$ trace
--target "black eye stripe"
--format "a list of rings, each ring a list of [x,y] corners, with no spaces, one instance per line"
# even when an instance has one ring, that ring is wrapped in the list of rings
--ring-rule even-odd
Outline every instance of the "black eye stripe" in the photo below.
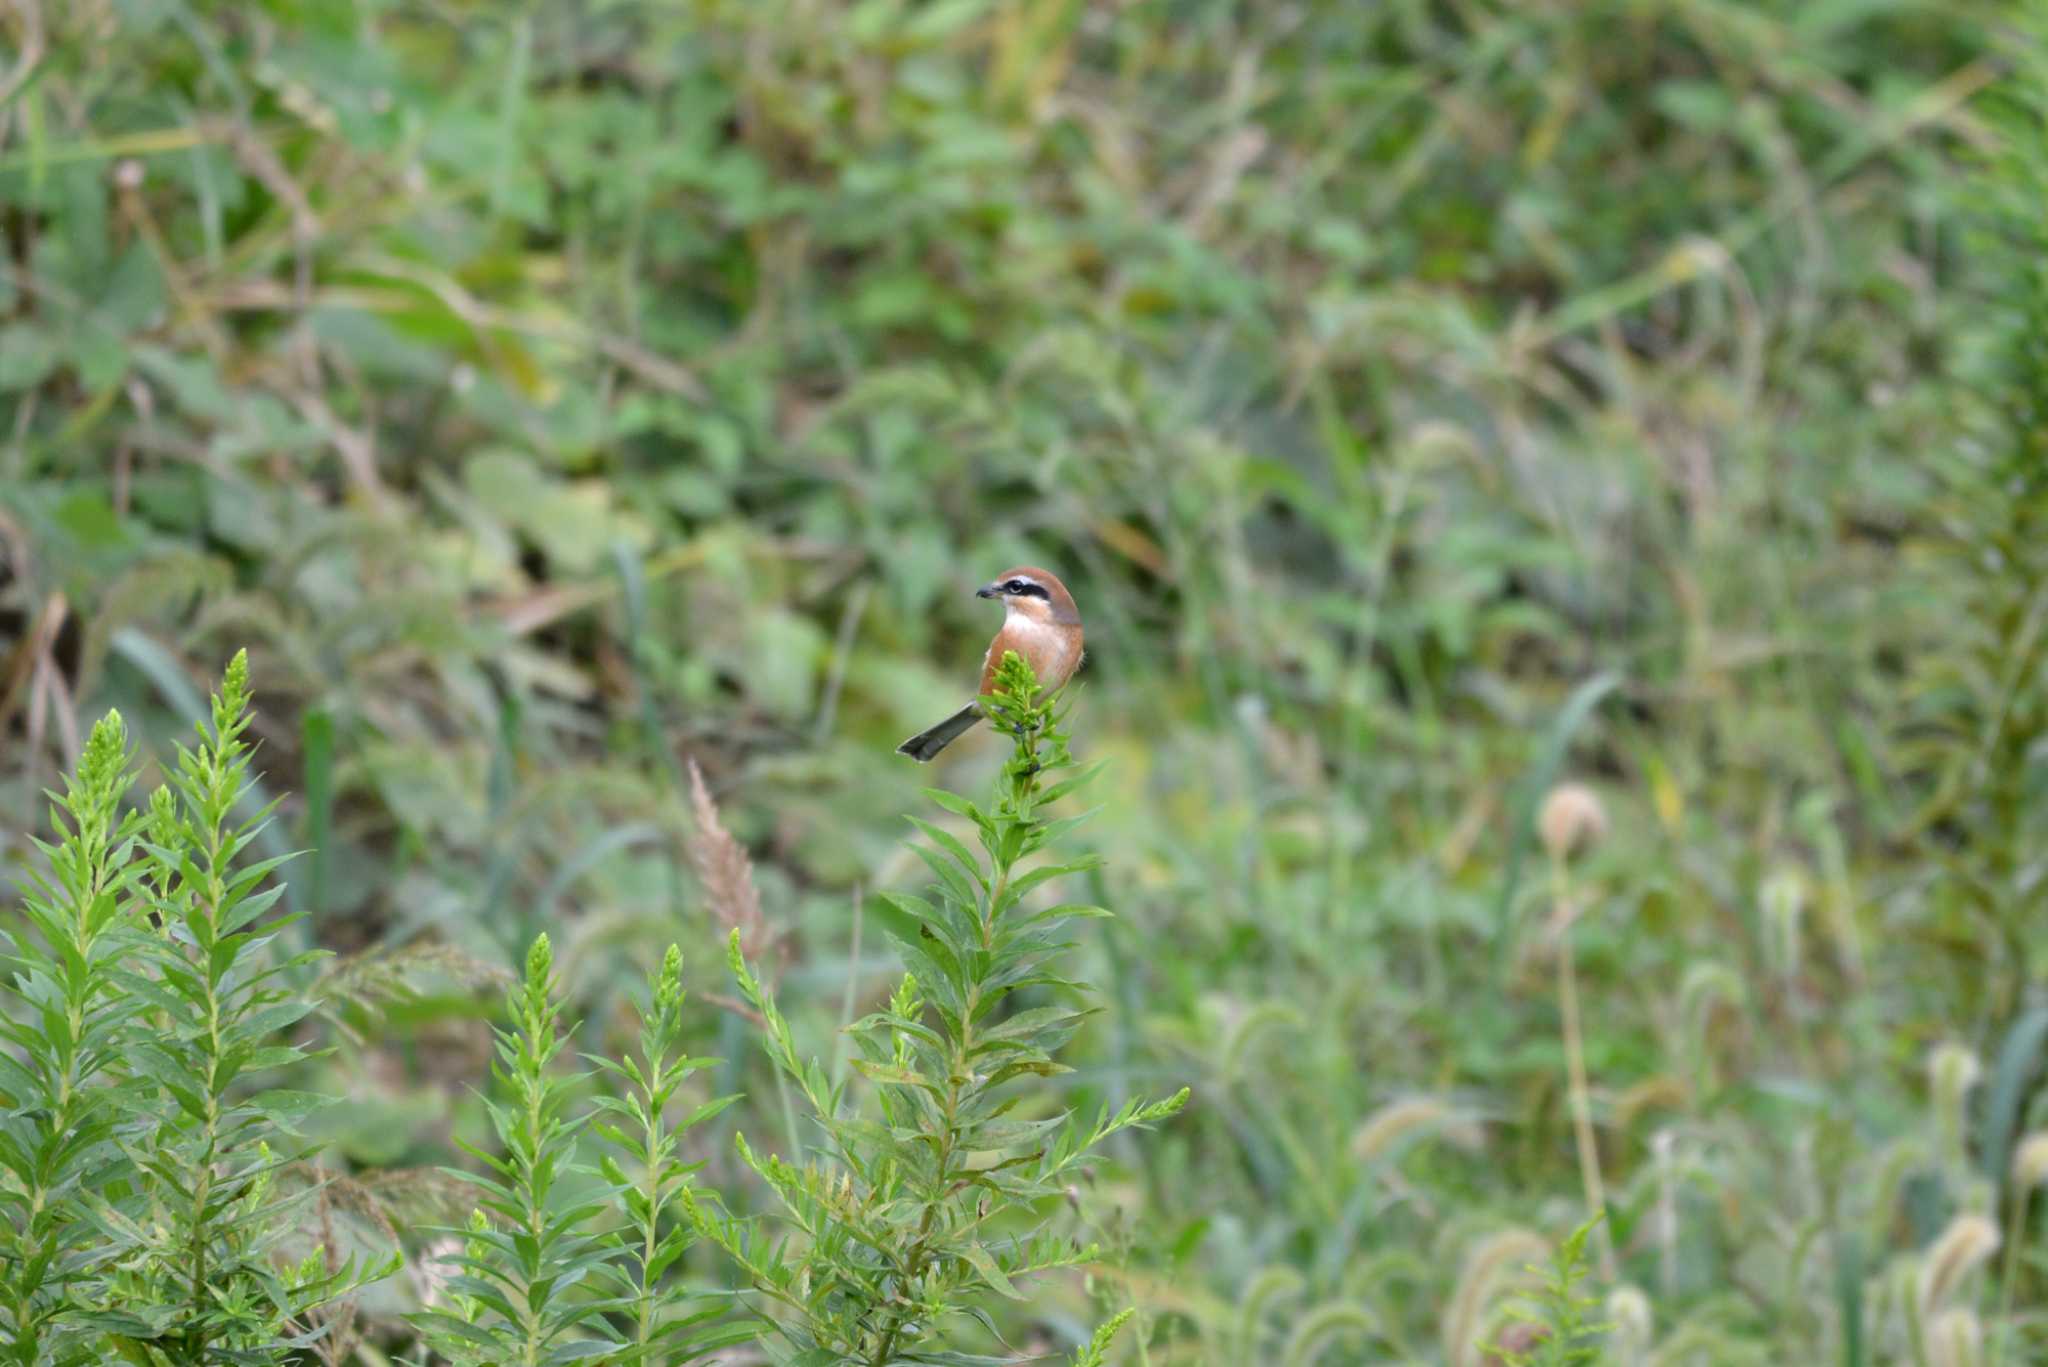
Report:
[[[1032,596],[1049,601],[1049,592],[1042,586],[1032,582],[1023,580],[1010,580],[1004,586],[1006,591],[1019,596]]]

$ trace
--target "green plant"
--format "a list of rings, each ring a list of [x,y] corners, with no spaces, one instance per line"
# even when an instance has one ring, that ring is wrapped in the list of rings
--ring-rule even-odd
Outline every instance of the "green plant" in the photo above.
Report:
[[[1110,1344],[1135,1312],[1128,1308],[1119,1312],[1098,1326],[1087,1343],[1081,1346],[1075,1353],[1072,1367],[1105,1367],[1107,1352]]]
[[[416,1317],[426,1343],[457,1364],[537,1364],[594,1360],[614,1351],[617,1336],[604,1316],[608,1303],[585,1289],[618,1257],[619,1247],[604,1240],[592,1225],[606,1207],[605,1192],[575,1191],[577,1136],[590,1117],[566,1115],[574,1081],[552,1067],[561,1050],[551,940],[543,933],[530,946],[522,979],[506,994],[510,1026],[498,1030],[492,1079],[506,1099],[486,1098],[486,1109],[503,1154],[463,1145],[486,1171],[458,1173],[480,1196],[460,1253],[447,1259],[459,1269],[442,1282],[455,1309],[430,1308]]]
[[[283,888],[263,885],[283,859],[243,860],[271,813],[240,814],[250,790],[247,656],[231,661],[196,748],[178,747],[176,769],[141,813],[119,814],[130,780],[125,728],[117,713],[99,722],[58,807],[70,823],[24,907],[35,934],[12,947],[13,995],[28,1010],[4,1014],[4,1036],[22,1055],[0,1070],[7,1107],[0,1142],[0,1198],[8,1210],[4,1280],[7,1339],[19,1362],[103,1361],[110,1351],[133,1363],[281,1362],[324,1336],[323,1310],[390,1266],[364,1266],[301,1237],[294,1216],[311,1194],[303,1184],[279,1180],[294,1127],[322,1098],[261,1087],[260,1079],[307,1056],[279,1036],[312,1008],[295,979],[317,954],[273,952],[295,917],[267,917]]]
[[[1606,816],[1597,796],[1581,784],[1563,784],[1546,796],[1538,825],[1549,863],[1552,904],[1551,930],[1556,938],[1559,1008],[1567,1068],[1569,1104],[1589,1221],[1598,1226],[1600,1267],[1605,1281],[1614,1282],[1617,1272],[1611,1237],[1601,1220],[1607,1207],[1593,1125],[1571,930],[1579,914],[1569,876],[1569,866],[1576,852],[1597,842],[1605,832]]]
[[[95,728],[63,795],[53,795],[52,826],[63,835],[54,847],[37,841],[49,870],[32,872],[23,910],[32,935],[6,945],[12,1002],[0,1016],[0,1032],[13,1052],[0,1051],[0,1162],[9,1180],[0,1186],[1,1343],[21,1361],[66,1360],[63,1339],[78,1335],[74,1289],[82,1296],[108,1256],[82,1209],[88,1194],[127,1169],[113,1132],[121,1108],[139,1102],[147,1085],[123,1068],[141,998],[119,989],[120,965],[144,942],[134,903],[139,864],[130,861],[141,817],[121,810],[121,798],[131,783],[125,728],[119,713],[110,713]]]
[[[595,1130],[618,1151],[600,1156],[601,1169],[625,1208],[623,1267],[613,1269],[621,1284],[619,1298],[631,1328],[628,1350],[615,1356],[620,1363],[675,1363],[754,1336],[755,1326],[744,1321],[717,1323],[724,1306],[685,1309],[686,1295],[668,1273],[694,1241],[692,1176],[702,1164],[685,1164],[678,1155],[680,1134],[722,1112],[736,1097],[716,1097],[701,1103],[673,1125],[665,1115],[686,1078],[717,1060],[688,1057],[680,1045],[684,1030],[681,950],[670,945],[641,1014],[639,1058],[588,1058],[619,1090],[593,1098],[596,1108],[619,1123],[598,1119]]]
[[[580,1080],[555,1066],[564,1046],[551,940],[543,933],[530,946],[522,978],[506,994],[510,1025],[498,1031],[492,1078],[502,1096],[486,1098],[485,1107],[502,1153],[463,1145],[485,1170],[454,1174],[479,1193],[479,1207],[454,1240],[458,1248],[438,1260],[455,1270],[438,1278],[437,1302],[413,1317],[425,1343],[456,1364],[548,1364],[584,1361],[681,1363],[752,1334],[746,1324],[717,1324],[720,1307],[678,1314],[688,1295],[667,1275],[691,1242],[690,1166],[677,1160],[677,1135],[730,1103],[729,1096],[703,1104],[678,1126],[664,1116],[682,1081],[710,1061],[688,1058],[677,1049],[683,1000],[680,951],[671,945],[641,1007],[640,1059],[591,1059],[601,1073],[623,1084],[620,1095],[600,1094],[587,1112],[569,1114]],[[608,1146],[593,1172],[583,1149],[582,1132],[593,1122]],[[603,1219],[616,1208],[623,1221]]]
[[[1049,819],[1045,810],[1087,780],[1087,772],[1047,784],[1071,762],[1055,698],[1043,698],[1028,665],[1008,651],[999,667],[989,715],[1015,742],[988,810],[950,792],[929,791],[934,802],[974,824],[981,857],[946,829],[912,818],[931,843],[917,850],[937,879],[928,896],[884,894],[910,930],[895,941],[909,969],[883,1009],[847,1027],[861,1051],[852,1066],[873,1085],[872,1113],[798,1050],[787,1022],[732,940],[731,962],[742,993],[761,1014],[769,1055],[800,1091],[821,1139],[815,1158],[792,1161],[758,1153],[740,1136],[739,1153],[771,1190],[794,1237],[770,1242],[743,1219],[707,1218],[702,1226],[736,1261],[768,1310],[792,1363],[966,1363],[979,1360],[944,1347],[949,1319],[977,1314],[988,1296],[1022,1299],[1022,1278],[1093,1258],[1094,1250],[1052,1233],[1045,1210],[1061,1197],[1074,1169],[1109,1135],[1174,1115],[1188,1099],[1186,1089],[1163,1101],[1104,1107],[1091,1123],[1039,1107],[1038,1097],[1017,1085],[1067,1071],[1053,1056],[1089,1013],[1069,1002],[1084,989],[1056,969],[1067,929],[1077,918],[1107,915],[1098,908],[1064,903],[1033,911],[1025,899],[1038,886],[1095,866],[1093,857],[1021,868],[1023,861],[1050,848],[1082,818]],[[1009,998],[1025,991],[1051,1000],[1012,1011]]]
[[[1599,1341],[1612,1326],[1591,1320],[1588,1313],[1600,1302],[1579,1292],[1579,1284],[1588,1274],[1585,1244],[1603,1214],[1597,1214],[1584,1221],[1557,1245],[1547,1265],[1532,1265],[1528,1270],[1538,1279],[1535,1287],[1510,1303],[1506,1312],[1513,1323],[1527,1327],[1519,1347],[1497,1342],[1491,1350],[1508,1367],[1564,1367],[1596,1359]]]
[[[1113,1138],[1106,1181],[1074,1183],[1078,1223],[1104,1231],[1095,1283],[1140,1306],[1154,1358],[1272,1361],[1329,1307],[1370,1308],[1393,1357],[1425,1358],[1446,1320],[1488,1328],[1499,1284],[1458,1285],[1461,1249],[1580,1192],[1578,1075],[1592,1083],[1600,1197],[1656,1297],[1665,1359],[1875,1364],[1901,1346],[1876,1287],[1962,1208],[2024,1223],[1981,1310],[1987,1354],[2048,1360],[2039,1213],[2006,1184],[1993,1205],[1929,1143],[1917,1061],[1940,1039],[1981,1056],[1965,1154],[1994,1180],[2045,1111],[2044,937],[2028,932],[2044,839],[2043,658],[2043,76],[2033,3],[1087,4],[1077,0],[589,0],[566,4],[9,0],[0,30],[0,884],[39,862],[25,840],[98,715],[118,706],[142,755],[203,714],[203,674],[245,642],[265,684],[261,768],[288,797],[255,854],[316,846],[285,892],[307,936],[376,974],[418,948],[511,964],[548,927],[569,1022],[707,927],[679,851],[694,823],[673,756],[696,754],[773,912],[745,953],[806,1045],[874,1006],[891,830],[922,770],[875,760],[958,688],[952,671],[987,635],[958,578],[1013,558],[1054,563],[1079,590],[1095,641],[1087,725],[1110,867],[1069,894],[1120,911],[1076,955],[1112,1012],[1060,1052],[1097,1096],[1195,1084],[1205,1104],[1162,1136]],[[351,1098],[318,1118],[331,1196],[440,1172],[448,1132],[489,1142],[473,1079],[501,988],[424,970],[418,999],[345,1007],[350,1043],[276,1081]],[[1560,1056],[1558,978],[1496,973],[1544,890],[1502,839],[1562,772],[1596,775],[1621,831],[1592,869],[1607,909],[1569,932],[1584,1066]],[[711,1091],[750,1093],[714,1124],[781,1139],[784,1091],[727,1010],[688,1012],[688,1053],[729,1057]],[[1471,1116],[1471,1135],[1362,1160],[1348,1142],[1383,1108],[1420,1095]],[[1093,1321],[1064,1273],[989,1311],[1010,1342]],[[100,1235],[46,1210],[52,1275],[92,1292]],[[360,1298],[365,1330],[391,1341],[407,1285]],[[452,1222],[437,1187],[388,1217],[400,1229]],[[1801,872],[1799,905],[1768,895],[1775,869]]]

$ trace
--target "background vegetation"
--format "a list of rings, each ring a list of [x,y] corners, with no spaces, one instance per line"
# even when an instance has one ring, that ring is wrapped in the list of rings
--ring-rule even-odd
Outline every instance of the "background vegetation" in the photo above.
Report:
[[[680,942],[687,998],[667,1043],[724,1062],[683,1079],[679,1105],[744,1093],[679,1141],[734,1207],[764,1204],[731,1136],[804,1138],[724,963],[737,928],[803,1052],[846,1075],[842,1025],[887,1005],[901,978],[878,895],[919,881],[899,813],[928,810],[894,742],[959,704],[992,619],[968,590],[1016,560],[1057,566],[1085,608],[1091,653],[1070,725],[1079,757],[1108,760],[1085,839],[1108,857],[1078,894],[1118,912],[1076,937],[1100,1006],[1046,1086],[1085,1112],[1192,1086],[1189,1108],[1152,1134],[1114,1136],[1061,1217],[1103,1253],[995,1313],[985,1352],[1072,1351],[1108,1315],[1135,1306],[1112,1362],[1481,1362],[1517,1280],[1586,1215],[1560,991],[1573,993],[1593,1154],[1609,1208],[1581,1286],[1614,1362],[2023,1362],[2048,1354],[2039,1200],[2048,882],[2048,101],[2035,17],[2022,2],[1914,0],[1171,0],[14,0],[0,11],[0,874],[25,877],[51,789],[117,705],[154,784],[230,655],[249,650],[259,796],[283,801],[250,857],[303,849],[279,905],[340,964],[284,1081],[346,1100],[312,1123],[366,1269],[399,1244],[414,1261],[367,1289],[336,1339],[371,1363],[408,1351],[429,1227],[461,1225],[474,1198],[431,1174],[495,1134],[482,1096],[503,989],[543,929],[579,1048],[617,1058],[646,1027],[631,1001]],[[1607,832],[1546,870],[1535,806],[1560,777],[1592,785]],[[985,736],[948,752],[937,779],[979,792],[1002,758]],[[703,1244],[677,1264],[696,1287],[738,1282]]]

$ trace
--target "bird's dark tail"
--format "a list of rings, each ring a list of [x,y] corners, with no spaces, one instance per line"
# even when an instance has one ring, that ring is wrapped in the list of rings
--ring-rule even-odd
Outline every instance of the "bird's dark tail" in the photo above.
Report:
[[[975,724],[982,716],[980,703],[974,702],[967,705],[944,720],[902,743],[897,751],[921,762],[928,762],[954,740]]]

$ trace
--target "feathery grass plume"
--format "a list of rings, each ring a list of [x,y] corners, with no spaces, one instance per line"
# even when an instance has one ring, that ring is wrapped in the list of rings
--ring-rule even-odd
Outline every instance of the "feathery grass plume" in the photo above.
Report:
[[[1955,1217],[1931,1245],[1923,1257],[1917,1285],[1917,1300],[1922,1324],[1929,1323],[1935,1313],[1948,1306],[1967,1277],[1996,1251],[2001,1241],[2000,1232],[1991,1220],[1980,1214],[1964,1214]]]
[[[1927,1068],[1940,1155],[1943,1161],[1959,1169],[1965,1164],[1964,1139],[1967,1124],[1966,1105],[1968,1094],[1982,1076],[1981,1064],[1976,1054],[1965,1046],[1945,1041],[1930,1052]]]
[[[740,843],[725,827],[695,758],[687,762],[695,827],[686,844],[690,861],[703,887],[713,916],[729,930],[739,935],[743,953],[750,959],[758,957],[772,939],[764,917],[750,857]]]
[[[1611,1345],[1621,1367],[1632,1367],[1646,1359],[1654,1338],[1654,1311],[1649,1296],[1640,1288],[1631,1284],[1624,1284],[1613,1288],[1605,1301],[1604,1312],[1613,1327]]]
[[[1737,1012],[1747,1003],[1747,991],[1740,975],[1723,963],[1702,959],[1688,967],[1680,983],[1677,1014],[1681,1025],[1682,1037],[1692,1056],[1693,1085],[1701,1098],[1709,1096],[1718,1084],[1711,1046],[1711,1025],[1716,1007]]]
[[[1546,795],[1538,814],[1537,824],[1540,840],[1547,854],[1554,860],[1568,860],[1596,845],[1607,834],[1609,823],[1605,807],[1595,790],[1581,783],[1567,782],[1556,786]]]
[[[1894,1220],[1908,1183],[1915,1171],[1932,1161],[1932,1153],[1924,1135],[1907,1135],[1893,1141],[1872,1157],[1873,1175],[1859,1184],[1868,1195],[1864,1210],[1863,1235],[1872,1247],[1882,1247],[1888,1240],[1887,1231]]]
[[[308,989],[321,1015],[345,1036],[360,1043],[364,1037],[360,1017],[372,1007],[417,998],[423,980],[441,979],[472,990],[488,986],[502,989],[510,983],[512,975],[499,965],[488,963],[449,945],[428,941],[365,952],[334,960]]]
[[[1667,1296],[1674,1293],[1677,1283],[1678,1243],[1680,1231],[1678,1193],[1677,1135],[1671,1128],[1660,1128],[1651,1136],[1651,1150],[1656,1190],[1652,1229],[1658,1251],[1659,1287]]]
[[[1926,1325],[1926,1358],[1928,1367],[1981,1367],[1984,1362],[1983,1327],[1977,1315],[1967,1307],[1950,1307],[1936,1314]]]
[[[302,1160],[280,1168],[279,1178],[295,1182],[311,1193],[314,1201],[312,1219],[300,1237],[310,1237],[329,1275],[339,1273],[343,1267],[342,1250],[373,1239],[389,1251],[394,1265],[403,1257],[403,1239],[377,1189],[350,1175],[324,1169]],[[313,1350],[326,1367],[341,1367],[356,1360],[356,1351],[365,1336],[359,1326],[360,1303],[352,1296],[328,1306],[314,1308],[306,1318],[321,1328]]]
[[[1300,1319],[1289,1338],[1281,1358],[1282,1367],[1315,1367],[1326,1351],[1341,1341],[1377,1338],[1383,1332],[1378,1318],[1366,1307],[1351,1301],[1333,1301],[1313,1307]]]
[[[1094,857],[1023,867],[1024,860],[1050,849],[1080,818],[1050,819],[1045,811],[1089,776],[1056,777],[1071,765],[1061,711],[1014,652],[1006,652],[986,707],[995,728],[1015,740],[990,809],[938,789],[926,795],[975,826],[982,853],[935,824],[912,819],[931,844],[915,848],[937,880],[927,896],[883,894],[917,933],[895,943],[909,970],[885,1008],[845,1028],[860,1050],[851,1067],[873,1087],[864,1106],[816,1060],[799,1054],[789,1023],[747,963],[735,928],[728,957],[741,993],[761,1015],[767,1052],[801,1095],[823,1140],[812,1161],[796,1165],[735,1140],[741,1158],[763,1180],[801,1240],[770,1245],[748,1224],[699,1208],[700,1228],[738,1263],[755,1301],[771,1314],[780,1349],[798,1360],[884,1367],[900,1361],[965,1361],[943,1347],[956,1316],[984,1316],[988,1297],[1022,1299],[1021,1278],[1093,1259],[1096,1250],[1055,1234],[1050,1222],[1075,1171],[1110,1134],[1164,1120],[1182,1108],[1188,1092],[1149,1104],[1134,1099],[1087,1122],[1058,1109],[1038,1115],[1026,1103],[1058,1104],[1037,1082],[1068,1070],[1054,1056],[1090,1012],[1069,1004],[1084,989],[1058,971],[1074,921],[1108,913],[1071,902],[1032,911],[1026,895],[1049,881],[1096,866]]]
[[[1296,1007],[1286,1002],[1264,1001],[1242,1010],[1232,1012],[1225,1035],[1218,1046],[1216,1072],[1223,1079],[1233,1081],[1240,1079],[1251,1051],[1263,1035],[1279,1031],[1299,1032],[1307,1028],[1307,1020]]]
[[[1758,892],[1765,953],[1772,970],[1782,979],[1796,978],[1800,970],[1804,913],[1809,899],[1808,881],[1804,872],[1795,866],[1786,865],[1772,870],[1764,879]]]
[[[2020,1261],[2026,1243],[2025,1232],[2035,1189],[2048,1183],[2048,1131],[2036,1131],[2025,1135],[2015,1147],[2010,1167],[2011,1180],[2007,1195],[2009,1211],[2000,1276],[1999,1307],[1996,1323],[2001,1329],[1993,1359],[1994,1367],[2001,1362],[2006,1341],[2013,1331],[2011,1311],[2021,1273]]]
[[[1399,1098],[1378,1108],[1354,1132],[1349,1143],[1353,1159],[1370,1166],[1412,1137],[1424,1133],[1439,1134],[1463,1148],[1477,1148],[1484,1140],[1478,1123],[1469,1112],[1443,1099],[1427,1096]]]
[[[1234,1345],[1239,1360],[1247,1361],[1256,1360],[1262,1336],[1260,1332],[1269,1306],[1298,1298],[1306,1288],[1306,1282],[1298,1270],[1284,1264],[1263,1267],[1245,1287],[1239,1303]]]
[[[1526,1229],[1516,1227],[1499,1231],[1475,1243],[1465,1255],[1455,1288],[1445,1310],[1440,1332],[1446,1359],[1453,1367],[1476,1367],[1481,1360],[1491,1309],[1502,1292],[1530,1279],[1529,1265],[1549,1254],[1549,1246],[1540,1236]]]
[[[2012,1181],[2018,1189],[2028,1191],[2048,1183],[2048,1131],[2034,1131],[2024,1136],[2015,1148],[2011,1165]]]

